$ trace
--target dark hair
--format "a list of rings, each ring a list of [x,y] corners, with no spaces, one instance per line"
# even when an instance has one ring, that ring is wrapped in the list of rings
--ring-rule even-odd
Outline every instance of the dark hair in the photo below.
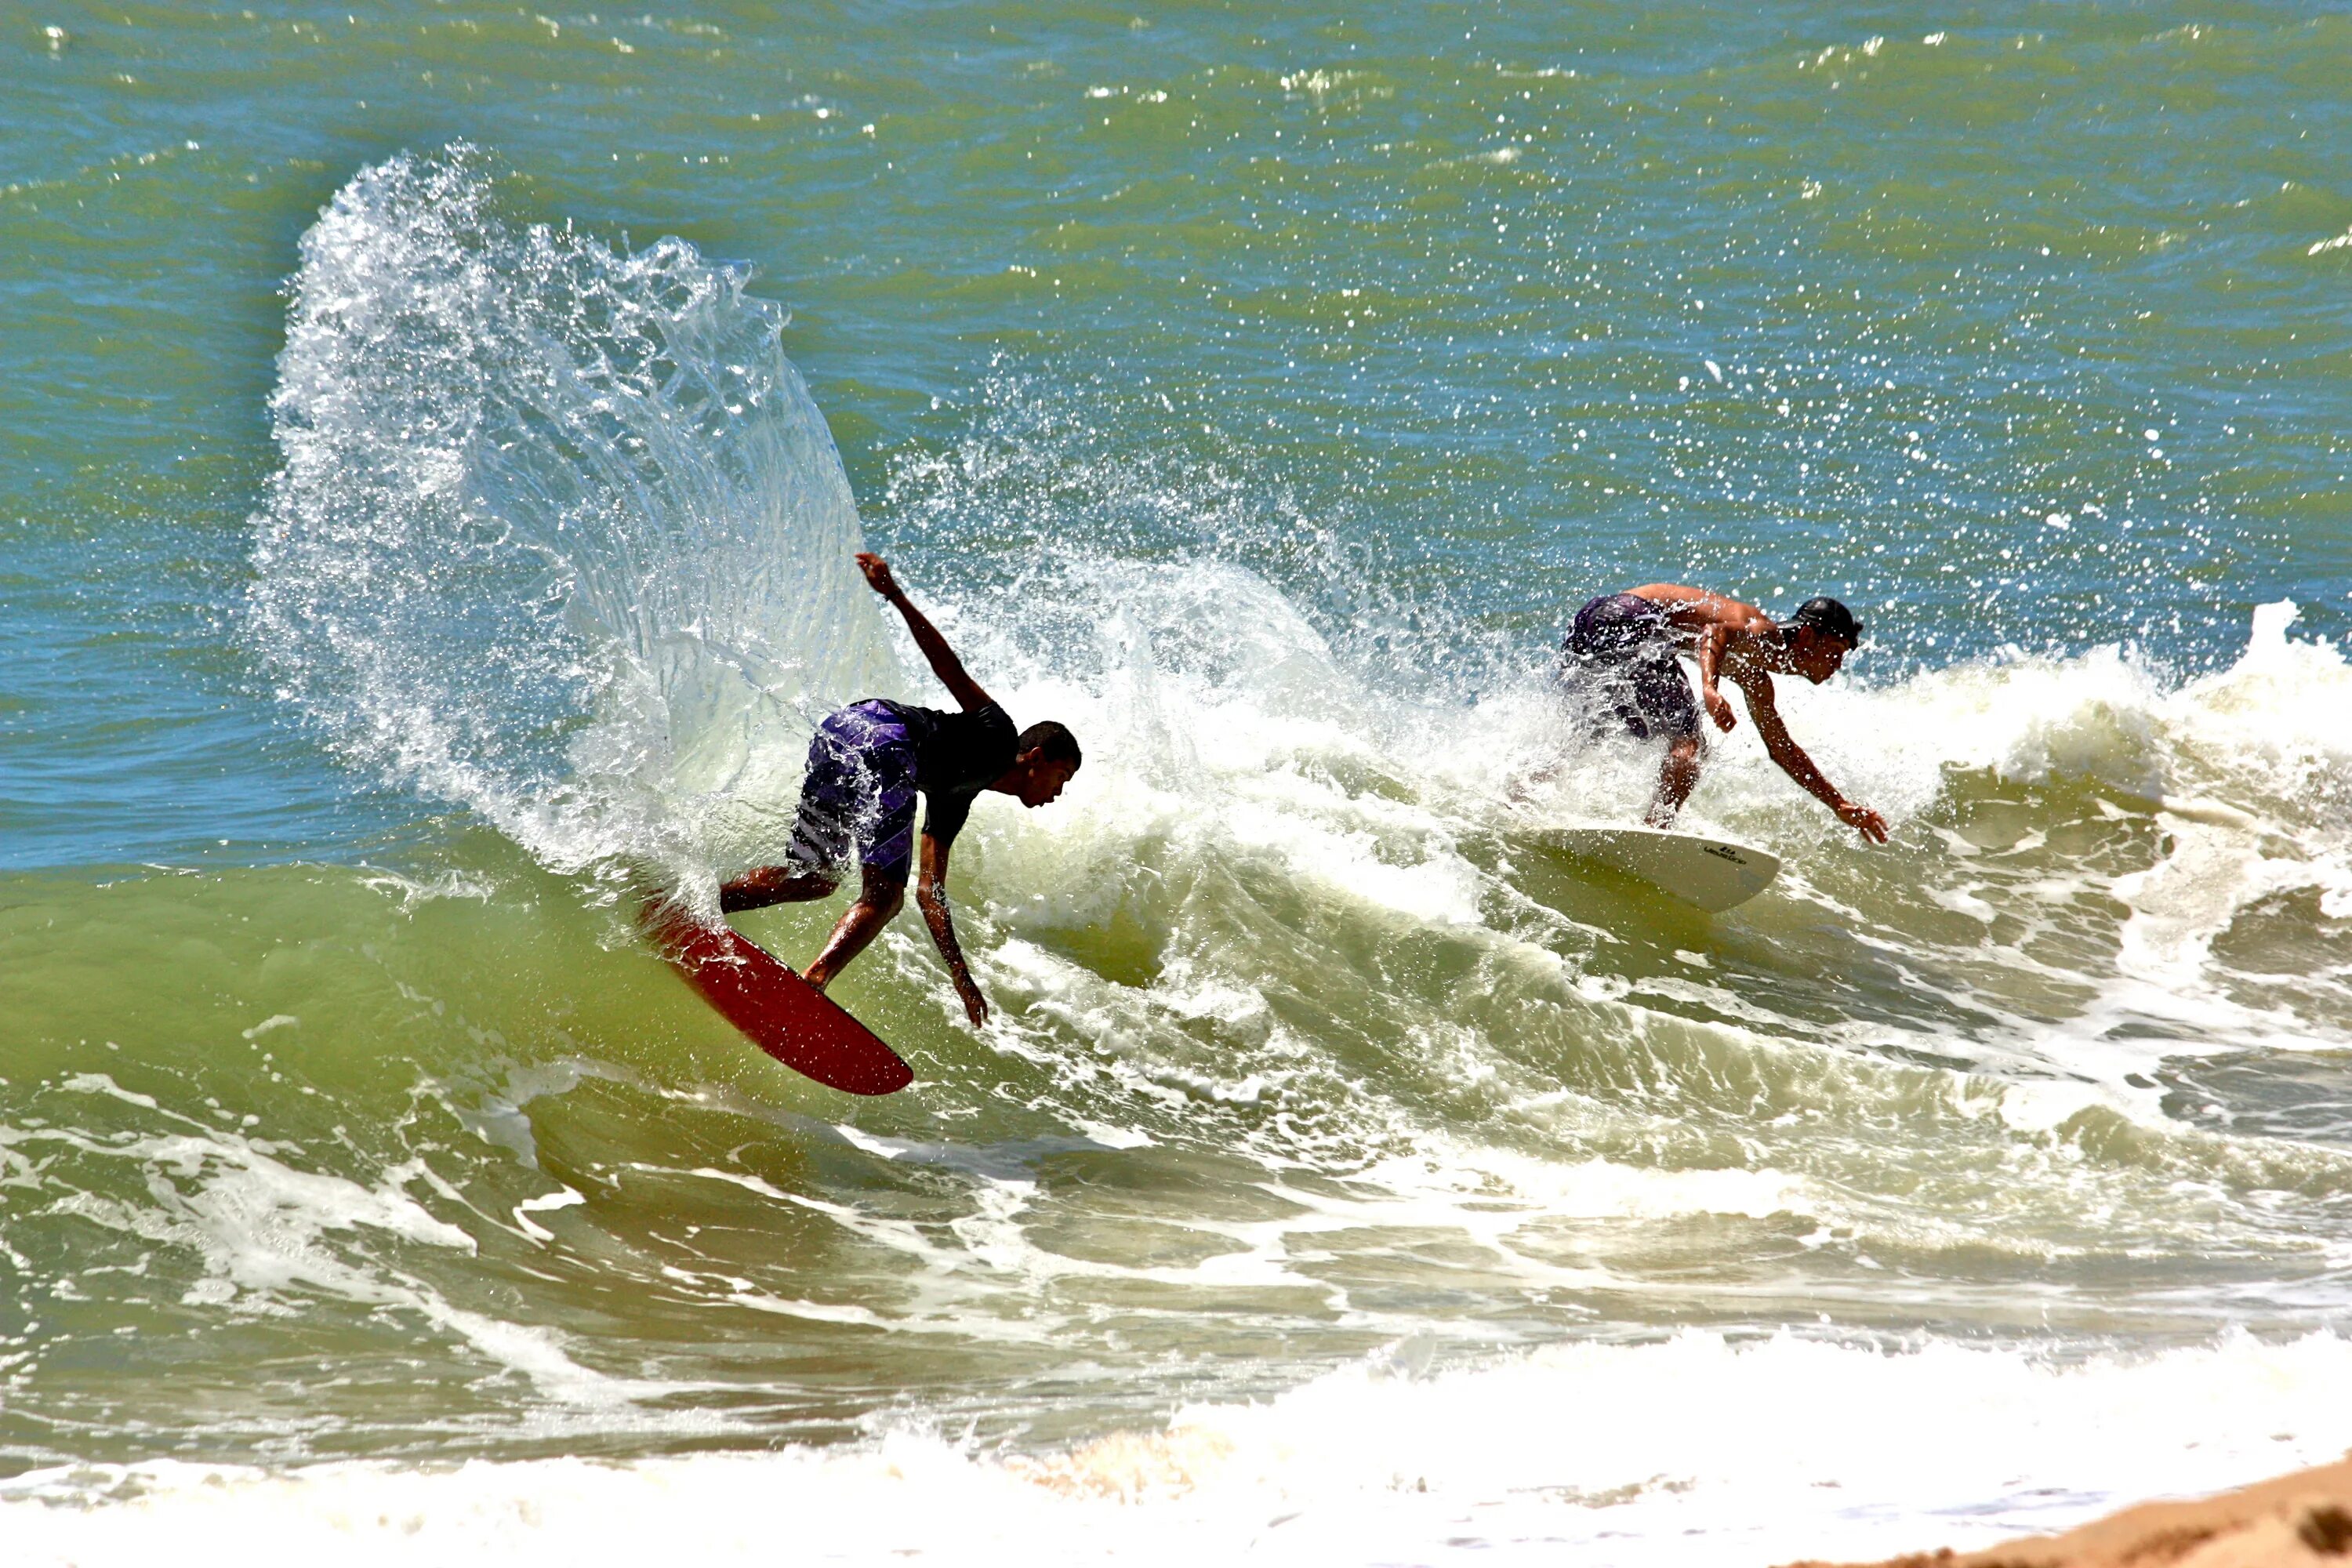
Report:
[[[1789,621],[1791,626],[1807,626],[1843,641],[1850,647],[1858,647],[1863,638],[1863,626],[1841,601],[1828,596],[1816,596],[1800,605]]]
[[[1048,721],[1033,724],[1021,732],[1016,742],[1016,755],[1023,755],[1034,751],[1042,752],[1044,760],[1050,763],[1066,763],[1074,771],[1082,764],[1082,754],[1078,744],[1071,731],[1060,723]]]

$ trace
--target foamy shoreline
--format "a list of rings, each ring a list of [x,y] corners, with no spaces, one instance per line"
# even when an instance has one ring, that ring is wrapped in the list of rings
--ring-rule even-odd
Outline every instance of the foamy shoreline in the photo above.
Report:
[[[699,1462],[616,1465],[578,1458],[419,1468],[332,1463],[283,1475],[236,1468],[143,1466],[115,1471],[105,1500],[60,1497],[94,1474],[57,1472],[62,1489],[37,1485],[0,1502],[0,1533],[14,1563],[81,1567],[141,1563],[212,1543],[267,1542],[267,1557],[325,1552],[346,1563],[484,1563],[561,1552],[568,1562],[635,1562],[665,1546],[715,1563],[770,1562],[785,1538],[802,1562],[863,1563],[908,1555],[958,1562],[1078,1560],[1155,1563],[1240,1558],[1318,1564],[1433,1561],[1456,1555],[1433,1542],[1346,1540],[1315,1529],[1292,1537],[1286,1516],[1228,1519],[1216,1527],[1133,1498],[1086,1500],[1087,1526],[1073,1531],[1067,1492],[1052,1477],[982,1471],[904,1448],[848,1468],[826,1467],[818,1456],[711,1455]],[[2143,1502],[2056,1535],[2023,1537],[1964,1553],[1946,1547],[1853,1565],[1808,1559],[1784,1568],[2336,1568],[2352,1556],[2352,1457],[2207,1498]],[[1485,1561],[1612,1563],[1660,1560],[1633,1542],[1602,1535],[1581,1543],[1494,1541],[1475,1553]],[[833,1507],[778,1512],[772,1485],[812,1465],[824,1470]],[[933,1528],[915,1530],[888,1505],[910,1488],[929,1504]],[[1671,1553],[1673,1562],[1742,1562],[1734,1529],[1696,1555]]]
[[[2242,1335],[2156,1355],[2056,1363],[1998,1349],[1935,1344],[1903,1352],[1786,1335],[1743,1344],[1696,1331],[1649,1345],[1555,1345],[1525,1356],[1444,1369],[1405,1346],[1266,1399],[1189,1405],[1160,1424],[1026,1453],[916,1422],[850,1444],[593,1457],[331,1459],[298,1464],[69,1463],[0,1479],[0,1536],[9,1564],[144,1565],[216,1542],[247,1542],[257,1560],[383,1563],[629,1563],[689,1555],[703,1564],[772,1563],[787,1542],[793,1561],[1183,1564],[1239,1560],[1335,1568],[1382,1563],[1509,1568],[1701,1568],[1812,1562],[1938,1562],[1890,1554],[1937,1543],[1963,1562],[2093,1568],[2118,1558],[2016,1556],[2021,1539],[2088,1523],[2137,1498],[2195,1495],[2299,1465],[2327,1465],[2202,1504],[2157,1505],[2252,1521],[2278,1488],[2332,1475],[2352,1497],[2342,1455],[2352,1430],[2352,1343],[2327,1334],[2273,1345]],[[2280,1527],[2240,1533],[2258,1546],[2291,1539],[2299,1514]],[[2273,1554],[2200,1563],[2315,1561]]]

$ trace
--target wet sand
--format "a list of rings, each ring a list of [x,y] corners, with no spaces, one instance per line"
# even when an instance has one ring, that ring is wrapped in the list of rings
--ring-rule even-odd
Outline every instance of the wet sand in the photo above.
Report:
[[[2202,1500],[2143,1503],[2056,1536],[2025,1538],[1963,1555],[1946,1550],[1900,1556],[1871,1568],[2342,1568],[2352,1563],[2352,1456],[2343,1460]],[[1831,1568],[1826,1564],[1809,1561],[1788,1568]]]

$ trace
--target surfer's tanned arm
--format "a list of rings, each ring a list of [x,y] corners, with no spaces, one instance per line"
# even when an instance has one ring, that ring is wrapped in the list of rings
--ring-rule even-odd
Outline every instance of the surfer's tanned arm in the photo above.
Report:
[[[920,871],[915,898],[973,1026],[984,1026],[989,1010],[983,994],[971,974],[955,932],[945,887],[949,848],[926,833],[920,840]]]
[[[1689,637],[1691,651],[1698,670],[1700,693],[1705,710],[1719,730],[1729,732],[1737,724],[1737,712],[1719,690],[1718,679],[1736,642],[1742,642],[1771,628],[1774,624],[1756,606],[1706,589],[1678,584],[1653,583],[1631,589],[1630,594],[1660,605],[1677,630]]]
[[[1770,678],[1759,668],[1745,668],[1733,670],[1732,678],[1742,690],[1769,755],[1791,779],[1870,841],[1885,844],[1889,837],[1880,814],[1859,805],[1843,796],[1793,739],[1778,712]]]
[[[855,560],[872,589],[899,611],[912,637],[937,678],[965,711],[991,706],[992,700],[969,674],[945,638],[910,600],[896,582],[885,559],[872,552],[859,552]]]
[[[1722,731],[1729,732],[1737,723],[1736,712],[1718,689],[1718,679],[1725,652],[1730,641],[1730,630],[1719,621],[1708,624],[1698,635],[1695,649],[1703,703],[1710,718]]]

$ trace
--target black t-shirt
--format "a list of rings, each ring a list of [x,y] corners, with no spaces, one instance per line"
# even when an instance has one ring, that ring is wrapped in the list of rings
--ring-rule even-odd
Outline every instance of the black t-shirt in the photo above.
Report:
[[[948,847],[965,824],[973,797],[1012,767],[1017,752],[1017,731],[1001,707],[993,703],[971,711],[947,711],[887,701],[907,730],[917,752],[916,784],[927,803],[924,833]]]

